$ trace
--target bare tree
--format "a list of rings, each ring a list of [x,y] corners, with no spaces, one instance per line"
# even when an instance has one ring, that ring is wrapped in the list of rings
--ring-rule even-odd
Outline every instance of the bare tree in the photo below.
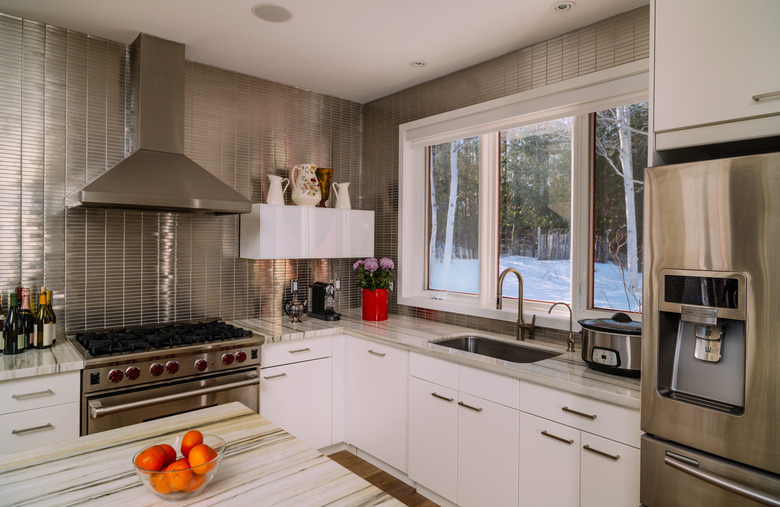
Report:
[[[447,284],[447,289],[449,288],[450,272],[453,259],[453,239],[455,228],[455,219],[457,207],[458,190],[458,152],[464,144],[462,140],[455,140],[450,143],[450,183],[449,200],[447,212],[447,217],[445,233],[445,242],[443,256],[443,279]]]

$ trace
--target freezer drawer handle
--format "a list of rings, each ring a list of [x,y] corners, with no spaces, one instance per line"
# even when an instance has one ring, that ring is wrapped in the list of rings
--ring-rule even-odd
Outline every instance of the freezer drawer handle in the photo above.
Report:
[[[259,384],[260,380],[259,376],[254,376],[247,380],[180,393],[144,400],[108,407],[103,407],[100,400],[92,400],[88,402],[90,414],[92,419],[118,412],[165,403],[168,402],[200,396],[236,388]]]
[[[467,404],[461,401],[460,400],[457,404],[461,406],[477,412],[479,412],[483,411],[483,408],[479,407],[475,407]]]
[[[591,447],[587,444],[583,446],[583,450],[584,449],[593,453],[606,457],[615,461],[619,460],[620,459],[620,455],[613,455],[596,449]]]
[[[285,377],[287,376],[285,372],[279,374],[268,376],[266,376],[262,377],[266,380],[268,380]]]
[[[664,457],[665,464],[694,477],[713,485],[762,504],[774,507],[780,507],[780,498],[775,497],[753,488],[710,472],[705,471],[689,465],[668,455]]]
[[[432,392],[431,395],[436,398],[450,402],[454,401],[454,398],[441,395],[435,392]]]
[[[55,393],[51,389],[47,389],[44,391],[34,392],[30,393],[18,394],[13,394],[12,397],[14,399],[21,400],[34,397],[52,395]]]
[[[292,350],[287,351],[292,354],[305,352],[309,352],[311,349],[307,347],[307,348]]]
[[[47,424],[35,427],[27,428],[18,430],[14,429],[10,432],[14,435],[20,435],[32,432],[50,429],[52,429],[55,427],[51,423],[47,423]]]
[[[574,439],[566,439],[547,432],[547,430],[544,430],[540,433],[545,436],[565,443],[569,445],[573,444],[574,443]]]
[[[593,420],[597,418],[597,414],[589,414],[578,411],[568,408],[568,406],[564,406],[563,408],[562,406],[562,411],[569,413],[586,418]]]
[[[381,357],[385,357],[387,353],[383,353],[377,352],[369,348],[368,353]]]

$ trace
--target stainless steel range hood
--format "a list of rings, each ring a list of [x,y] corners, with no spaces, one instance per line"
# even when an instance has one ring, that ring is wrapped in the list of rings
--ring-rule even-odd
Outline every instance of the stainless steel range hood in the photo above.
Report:
[[[130,128],[138,150],[114,166],[80,190],[69,195],[66,200],[67,207],[118,208],[220,214],[247,213],[251,211],[251,202],[235,190],[184,155],[184,77],[185,65],[183,45],[141,33],[131,45],[130,59],[131,91],[130,106],[136,120]]]

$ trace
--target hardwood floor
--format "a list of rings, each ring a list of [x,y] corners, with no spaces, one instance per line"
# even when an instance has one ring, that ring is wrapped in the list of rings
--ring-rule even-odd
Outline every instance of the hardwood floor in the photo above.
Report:
[[[412,487],[364,460],[345,450],[330,454],[329,457],[346,468],[375,486],[389,494],[406,505],[412,507],[438,507],[438,505],[421,495]]]

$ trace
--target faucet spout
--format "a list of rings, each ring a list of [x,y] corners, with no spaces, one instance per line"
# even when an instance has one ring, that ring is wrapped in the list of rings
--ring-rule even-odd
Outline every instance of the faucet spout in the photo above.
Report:
[[[562,302],[555,302],[548,310],[548,314],[550,314],[553,308],[558,305],[563,305],[568,308],[570,318],[569,319],[569,332],[567,340],[567,351],[575,351],[574,343],[575,344],[574,338],[574,334],[572,331],[572,311],[571,307],[568,303]]]
[[[523,298],[524,288],[522,276],[518,270],[514,268],[506,268],[501,273],[498,280],[497,299],[497,303],[496,308],[501,310],[503,301],[503,286],[504,280],[509,273],[514,273],[517,277],[519,286],[518,295],[518,317],[516,323],[516,339],[521,340],[525,340],[527,334],[529,338],[532,338],[531,334],[535,328],[535,319],[536,315],[533,315],[531,323],[525,323],[523,315]]]

